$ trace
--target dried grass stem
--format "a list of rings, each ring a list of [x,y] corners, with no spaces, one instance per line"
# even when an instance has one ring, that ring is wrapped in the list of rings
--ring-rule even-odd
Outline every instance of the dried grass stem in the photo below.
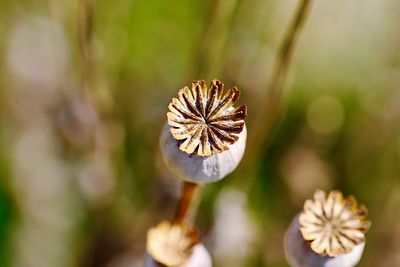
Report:
[[[198,202],[200,190],[200,186],[196,184],[188,182],[183,182],[181,194],[176,213],[175,218],[175,223],[184,223],[191,224],[194,217]]]
[[[281,105],[283,91],[287,73],[291,63],[294,49],[309,11],[311,0],[302,0],[300,3],[279,50],[274,64],[272,77],[267,87],[267,94],[259,120],[257,120],[257,128],[254,129],[253,134],[250,138],[250,151],[257,156],[260,152],[259,150],[264,148],[266,141],[271,133],[271,129],[278,116],[279,109]]]

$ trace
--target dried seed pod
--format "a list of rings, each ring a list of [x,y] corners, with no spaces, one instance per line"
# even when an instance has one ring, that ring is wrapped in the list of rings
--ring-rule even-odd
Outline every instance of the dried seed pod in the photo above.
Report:
[[[318,190],[315,194],[313,200],[307,200],[304,205],[304,210],[300,215],[295,217],[285,236],[285,251],[288,260],[293,267],[351,267],[356,265],[360,261],[365,244],[365,234],[370,226],[370,222],[365,219],[367,212],[365,207],[357,204],[355,197],[351,196],[344,198],[341,192],[337,191],[331,191],[328,196],[322,191]]]
[[[212,265],[212,260],[210,255],[206,249],[203,244],[199,243],[194,246],[192,250],[192,253],[190,257],[186,262],[179,266],[180,267],[211,267]],[[158,267],[163,266],[163,265],[155,261],[150,255],[146,253],[145,255],[144,262],[144,267]],[[179,267],[177,266],[172,266],[175,267]]]
[[[217,80],[213,80],[208,91],[204,81],[193,81],[191,90],[186,86],[179,91],[177,98],[172,98],[167,115],[167,123],[164,127],[160,139],[160,144],[163,157],[169,168],[183,180],[199,184],[209,183],[223,178],[235,169],[239,163],[244,153],[246,141],[246,129],[244,119],[247,115],[247,107],[243,105],[236,108],[232,107],[239,100],[240,92],[237,88],[230,88],[227,93],[223,95],[223,84]]]
[[[145,266],[158,266],[177,267],[204,267],[211,266],[211,259],[207,251],[202,244],[199,243],[197,230],[189,227],[183,224],[177,224],[165,221],[164,221],[149,230],[147,236],[147,243],[146,247],[147,253],[145,256]]]
[[[316,253],[310,248],[310,244],[302,237],[300,230],[300,224],[297,216],[293,220],[286,233],[284,241],[286,257],[291,267],[351,267],[356,266],[361,258],[364,249],[365,243],[363,242],[357,245],[348,253],[344,253],[339,255],[335,257],[330,257],[326,255],[321,255]]]

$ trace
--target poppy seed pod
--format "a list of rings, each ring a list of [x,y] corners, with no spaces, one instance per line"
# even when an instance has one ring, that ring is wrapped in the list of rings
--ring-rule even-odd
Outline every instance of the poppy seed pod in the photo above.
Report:
[[[230,173],[237,167],[243,156],[246,144],[247,133],[244,119],[247,115],[247,107],[243,105],[236,108],[232,107],[239,100],[240,92],[235,88],[231,88],[223,95],[223,84],[217,80],[213,80],[208,91],[204,81],[193,81],[191,90],[186,86],[179,91],[178,97],[173,99],[169,106],[169,111],[167,115],[167,122],[163,128],[160,139],[160,146],[163,157],[168,167],[182,180],[198,184],[204,184],[220,180]]]
[[[351,252],[339,255],[335,257],[330,257],[326,255],[320,255],[311,250],[309,244],[302,236],[300,230],[300,224],[297,216],[292,222],[290,226],[285,235],[284,246],[285,244],[285,251],[286,257],[291,267],[351,267],[356,266],[361,258],[365,244],[364,242],[359,244],[355,246]]]
[[[212,261],[211,257],[206,249],[203,244],[199,243],[193,247],[192,255],[190,257],[186,262],[179,266],[180,267],[211,267],[212,265]],[[144,262],[144,267],[157,267],[164,266],[159,263],[156,262],[150,255],[146,253],[145,255]]]
[[[147,239],[145,261],[144,267],[158,267],[162,266],[171,267],[205,267],[212,266],[211,262],[211,258],[204,246],[199,242],[198,235],[198,231],[194,228],[189,227],[184,224],[179,224],[166,221],[163,221],[156,226],[150,229],[147,234]]]
[[[304,209],[302,213],[294,218],[286,233],[284,242],[286,256],[289,262],[292,267],[352,267],[357,265],[362,255],[365,244],[365,234],[370,226],[370,222],[365,219],[366,213],[366,209],[363,205],[358,205],[354,197],[350,196],[345,199],[339,191],[331,191],[328,196],[322,191],[318,190],[315,194],[313,200],[307,200],[304,205]]]

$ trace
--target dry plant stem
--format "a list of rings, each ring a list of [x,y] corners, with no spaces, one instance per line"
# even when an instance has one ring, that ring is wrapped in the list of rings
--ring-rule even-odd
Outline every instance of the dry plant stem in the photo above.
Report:
[[[306,17],[308,13],[311,1],[312,0],[302,0],[298,8],[288,31],[280,47],[275,63],[272,78],[267,88],[267,94],[263,109],[259,120],[257,120],[258,126],[253,132],[252,136],[250,138],[249,150],[253,152],[253,156],[258,156],[260,148],[263,148],[269,135],[271,132],[271,128],[277,117],[277,116],[281,102],[285,79],[290,65],[294,49]]]
[[[186,223],[191,225],[194,218],[198,203],[200,190],[200,186],[196,184],[188,182],[183,182],[181,194],[176,213],[175,218],[175,223]]]
[[[243,164],[247,168],[251,168],[258,159],[262,150],[265,149],[266,142],[271,133],[271,129],[278,116],[279,110],[281,103],[285,79],[290,65],[294,49],[297,43],[303,25],[308,13],[312,0],[302,0],[300,3],[283,41],[280,47],[274,64],[272,77],[267,87],[267,94],[266,99],[263,104],[264,108],[260,114],[261,114],[257,120],[257,126],[253,129],[252,134],[249,139],[249,155],[247,155],[247,164]]]
[[[253,154],[253,156],[258,156],[261,148],[264,148],[265,143],[271,132],[271,128],[277,117],[282,97],[285,79],[290,65],[294,49],[309,9],[311,0],[302,0],[299,6],[288,31],[279,49],[274,68],[271,80],[267,88],[267,94],[263,109],[259,120],[258,120],[258,127],[254,129],[253,134],[250,138],[250,150]]]
[[[216,78],[220,68],[219,62],[222,62],[224,52],[223,49],[226,45],[231,29],[231,23],[237,9],[238,1],[236,0],[217,0],[215,1],[211,1],[209,9],[205,17],[202,29],[195,43],[196,45],[193,51],[194,58],[191,60],[195,63],[190,65],[193,67],[189,71],[189,80],[202,78],[211,79]]]
[[[217,12],[218,0],[212,2],[210,7],[207,13],[209,13],[205,17],[204,24],[198,38],[195,43],[197,44],[194,50],[194,56],[193,61],[197,64],[193,64],[191,69],[189,72],[189,80],[194,78],[198,78],[198,76],[204,75],[205,58],[209,53],[207,52],[208,48],[206,41],[215,18]]]
[[[78,0],[77,38],[79,49],[79,62],[80,88],[81,97],[94,105],[94,111],[98,114],[100,114],[99,107],[96,102],[93,102],[96,88],[95,83],[96,77],[95,64],[93,58],[93,30],[94,10],[95,0]],[[104,125],[100,120],[95,126],[93,139],[95,140],[89,152],[91,158],[94,158],[96,153],[102,153],[106,155],[108,151],[104,149],[105,137]],[[92,231],[96,236],[100,231],[101,233],[106,223],[106,218],[104,210],[93,210],[96,223]],[[95,264],[96,260],[96,255],[95,250],[91,251],[88,251],[87,260],[86,258],[87,264],[91,266]],[[91,168],[96,167],[93,162]]]
[[[93,16],[94,0],[80,0],[79,4],[78,25],[78,35],[79,49],[81,60],[82,71],[81,76],[81,80],[84,90],[93,90],[93,49],[92,45],[93,23]]]

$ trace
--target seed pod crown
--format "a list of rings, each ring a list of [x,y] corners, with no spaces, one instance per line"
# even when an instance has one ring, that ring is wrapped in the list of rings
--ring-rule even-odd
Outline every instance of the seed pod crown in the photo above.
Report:
[[[167,115],[168,122],[172,136],[179,141],[179,149],[189,154],[195,154],[199,156],[209,156],[229,149],[228,145],[232,145],[238,140],[238,136],[242,131],[245,124],[244,120],[247,115],[247,108],[244,104],[234,109],[233,105],[239,100],[240,92],[236,87],[230,88],[223,96],[224,84],[218,80],[212,80],[209,91],[204,80],[192,81],[192,89],[186,86],[178,92],[178,97],[173,98],[169,106],[169,111]]]
[[[175,224],[167,221],[163,221],[156,226],[150,229],[147,234],[147,244],[146,248],[148,253],[158,262],[167,266],[180,266],[190,258],[194,246],[199,242],[198,231],[183,224]]]
[[[313,251],[322,255],[327,255],[331,257],[335,257],[343,253],[348,253],[357,245],[365,241],[365,234],[371,225],[370,221],[366,220],[367,210],[364,205],[359,205],[353,196],[344,197],[340,191],[331,191],[328,196],[324,191],[318,190],[315,194],[313,200],[307,200],[304,205],[304,209],[299,218],[301,233],[304,239],[311,242],[310,246]]]

